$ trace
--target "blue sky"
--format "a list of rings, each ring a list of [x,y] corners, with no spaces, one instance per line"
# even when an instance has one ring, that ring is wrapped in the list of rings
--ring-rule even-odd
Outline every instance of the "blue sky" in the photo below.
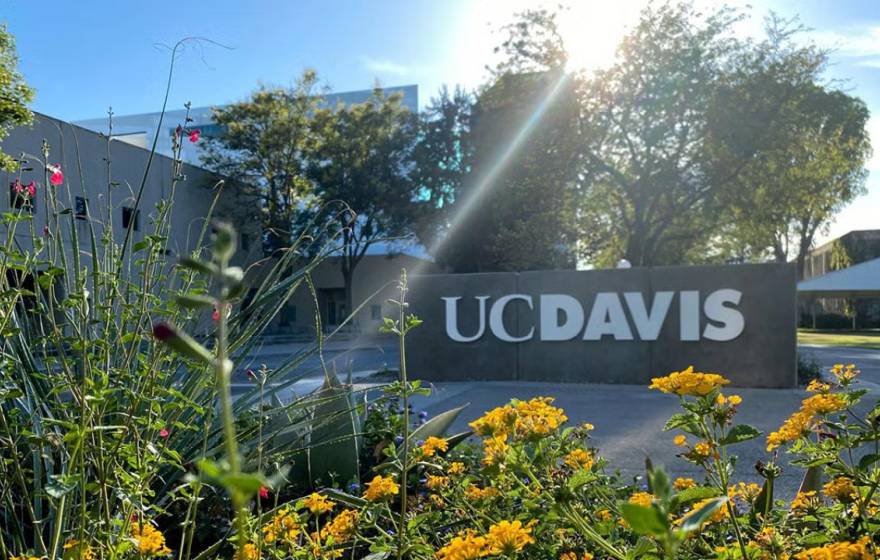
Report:
[[[158,110],[167,73],[169,46],[185,36],[199,36],[221,43],[225,48],[205,42],[188,48],[178,62],[169,107],[178,109],[188,100],[196,106],[225,103],[243,98],[260,83],[288,85],[306,68],[315,68],[333,90],[367,89],[377,80],[386,85],[418,83],[422,104],[443,84],[471,86],[479,84],[498,38],[492,31],[530,3],[525,0],[409,0],[338,1],[226,0],[130,1],[0,0],[0,18],[16,36],[22,73],[37,92],[34,109],[69,121],[102,116],[110,105],[118,115]],[[758,33],[762,17],[771,9],[785,16],[799,15],[817,43],[836,49],[828,77],[843,80],[842,87],[866,100],[873,113],[871,130],[878,154],[870,163],[869,193],[847,208],[833,225],[829,237],[851,229],[880,228],[880,2],[874,0],[752,0],[751,19],[742,25],[742,33]],[[644,0],[583,0],[569,2],[572,10],[563,20],[563,35],[572,46],[577,64],[592,69],[611,60],[617,40],[637,15]],[[714,5],[716,0],[697,0],[697,4]],[[728,4],[746,6],[746,1],[734,0]]]

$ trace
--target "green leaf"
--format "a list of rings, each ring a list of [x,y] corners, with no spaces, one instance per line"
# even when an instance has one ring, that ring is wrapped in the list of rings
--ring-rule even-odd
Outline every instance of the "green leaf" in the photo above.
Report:
[[[185,294],[181,295],[178,295],[176,299],[178,303],[181,307],[193,309],[202,308],[208,308],[216,305],[216,300],[210,296],[197,294]]]
[[[435,416],[413,431],[410,435],[410,441],[413,442],[426,439],[431,436],[436,437],[443,437],[449,428],[468,404],[463,405],[463,406],[446,411]]]
[[[723,439],[720,440],[719,444],[723,446],[734,444],[750,440],[758,437],[762,435],[762,432],[749,425],[743,424],[734,426]]]
[[[863,470],[867,469],[876,462],[880,459],[880,454],[867,454],[860,459],[859,464],[859,469]]]
[[[676,507],[700,500],[718,496],[719,492],[717,489],[707,487],[699,486],[697,487],[689,488],[678,493],[673,498],[673,503]]]
[[[621,503],[620,508],[623,517],[633,531],[639,534],[658,537],[666,534],[669,526],[668,520],[664,517],[658,509],[654,507],[647,507],[636,504],[628,503]]]
[[[681,525],[681,530],[687,533],[700,529],[716,510],[724,505],[729,499],[725,496],[714,499],[707,503],[697,510],[687,515],[684,519]]]
[[[699,419],[695,414],[689,413],[678,413],[671,416],[664,426],[664,431],[669,431],[675,429],[680,429],[692,435],[699,435]]]

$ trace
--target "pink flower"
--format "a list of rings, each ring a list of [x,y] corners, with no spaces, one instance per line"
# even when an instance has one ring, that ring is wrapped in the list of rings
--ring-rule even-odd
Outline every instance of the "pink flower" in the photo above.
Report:
[[[264,499],[268,499],[269,497],[269,491],[267,487],[263,486],[261,486],[259,492],[259,494],[260,498]]]
[[[215,321],[215,322],[220,320],[220,314],[219,310],[215,307],[212,314],[212,320]]]
[[[194,129],[189,132],[189,141],[193,143],[197,142],[199,141],[201,132],[200,129]]]
[[[43,230],[43,235],[47,237],[49,236],[49,227],[46,225],[44,225]]]
[[[45,167],[51,172],[50,179],[50,183],[54,186],[58,186],[62,184],[64,180],[64,176],[61,170],[60,165],[56,164],[54,165],[48,165]]]
[[[170,434],[170,432],[166,429],[164,428],[160,430],[158,434],[160,438],[167,438]]]
[[[12,185],[13,191],[17,194],[21,194],[23,190],[23,187],[19,179],[15,179]]]
[[[36,196],[36,184],[32,180],[25,188],[27,189],[28,195],[32,198]]]
[[[257,379],[256,378],[256,375],[254,371],[250,368],[246,370],[246,373],[247,377],[253,380]]]

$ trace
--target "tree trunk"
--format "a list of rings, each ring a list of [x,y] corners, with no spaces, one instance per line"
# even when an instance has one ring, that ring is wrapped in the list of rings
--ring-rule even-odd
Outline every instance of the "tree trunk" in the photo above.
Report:
[[[352,293],[353,275],[354,269],[349,265],[343,265],[342,272],[344,283],[345,309],[346,316],[343,320],[353,313],[353,297]],[[352,321],[350,326],[356,326],[354,321]]]

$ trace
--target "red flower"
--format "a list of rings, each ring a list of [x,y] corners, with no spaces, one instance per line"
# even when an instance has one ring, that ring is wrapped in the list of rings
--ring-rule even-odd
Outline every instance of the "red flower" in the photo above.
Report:
[[[23,188],[19,179],[15,179],[13,183],[12,184],[12,188],[14,193],[18,194],[22,193],[23,189]]]
[[[170,434],[170,432],[166,429],[164,428],[160,430],[158,435],[162,438],[167,438]]]
[[[215,307],[212,314],[212,320],[215,321],[215,322],[220,320],[220,314],[219,310]]]
[[[60,165],[56,164],[54,165],[46,165],[47,169],[51,172],[50,179],[50,183],[54,186],[58,186],[62,184],[64,180],[64,176],[61,170]]]
[[[43,235],[47,237],[49,236],[49,231],[50,233],[49,227],[46,225],[44,225],[43,230]]]
[[[201,132],[200,129],[194,129],[189,132],[189,141],[193,143],[199,141]]]
[[[260,498],[264,499],[268,499],[269,497],[269,491],[267,487],[263,486],[261,486],[259,492],[259,494]]]
[[[25,187],[27,190],[28,194],[31,198],[35,197],[36,193],[36,185],[33,180],[27,185]]]

